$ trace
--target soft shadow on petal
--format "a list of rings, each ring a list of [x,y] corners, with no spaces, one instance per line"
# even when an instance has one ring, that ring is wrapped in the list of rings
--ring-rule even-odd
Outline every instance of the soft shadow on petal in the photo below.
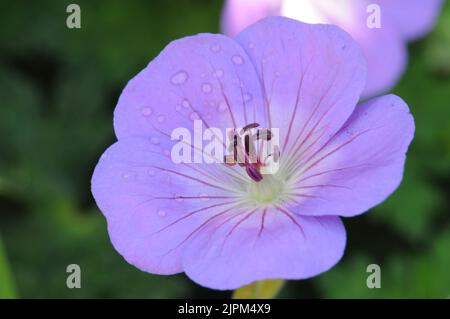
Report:
[[[352,216],[360,214],[383,201],[398,187],[402,179],[406,152],[414,134],[414,121],[405,102],[395,95],[388,95],[379,98],[373,99],[356,108],[354,113],[342,129],[328,144],[315,154],[303,159],[298,163],[299,169],[296,177],[300,176],[296,183],[295,192],[302,194],[301,201],[296,208],[302,215],[329,215]]]
[[[346,240],[345,229],[339,217],[303,217],[283,208],[283,212],[275,209],[249,211],[249,212],[228,221],[224,219],[210,225],[197,235],[189,242],[183,255],[183,266],[187,275],[193,280],[201,285],[209,288],[222,290],[235,289],[256,280],[279,278],[292,279],[302,279],[314,276],[329,269],[341,259],[344,251]]]

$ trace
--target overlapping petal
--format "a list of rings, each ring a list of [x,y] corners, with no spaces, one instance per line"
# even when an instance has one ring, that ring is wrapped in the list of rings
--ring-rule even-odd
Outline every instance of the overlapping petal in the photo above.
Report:
[[[339,217],[305,217],[299,216],[294,212],[271,209],[251,210],[230,220],[225,219],[219,220],[197,236],[187,245],[183,260],[183,265],[187,275],[195,281],[204,286],[216,289],[235,289],[252,281],[273,278],[298,279],[309,278],[327,270],[339,261],[343,254],[346,241],[345,229]]]
[[[431,31],[437,20],[441,8],[443,4],[443,0],[397,0],[393,1],[389,0],[377,0],[389,18],[395,25],[396,28],[404,39],[410,40],[414,40],[422,37],[426,34]]]
[[[394,0],[370,0],[282,0],[270,2],[260,1],[255,11],[253,7],[250,8],[247,0],[230,0],[225,3],[222,19],[223,33],[233,36],[250,25],[263,16],[280,15],[308,23],[326,23],[338,25],[350,34],[362,48],[367,61],[368,76],[366,85],[362,97],[371,97],[391,89],[398,81],[404,71],[407,61],[407,55],[406,42],[422,37],[432,29],[439,14],[443,1],[439,0],[424,1],[418,0]],[[373,5],[378,5],[380,27],[369,27],[368,22],[374,12]],[[254,16],[252,12],[258,12]]]
[[[114,116],[114,123],[116,134],[119,139],[130,136],[158,136],[170,134],[174,128],[183,127],[192,130],[193,126],[192,122],[196,119],[201,120],[206,127],[230,128],[237,127],[242,127],[249,122],[257,122],[264,126],[264,113],[260,112],[262,103],[262,91],[255,70],[244,50],[233,40],[221,35],[200,34],[173,41],[143,70],[128,83],[121,95]]]
[[[286,18],[275,17],[262,20],[238,35],[235,40],[219,35],[203,34],[174,41],[125,87],[115,111],[114,124],[118,141],[107,150],[98,163],[92,179],[92,191],[99,207],[108,221],[108,229],[113,245],[128,262],[145,271],[160,274],[184,272],[198,284],[217,289],[234,289],[255,280],[274,278],[301,279],[316,275],[332,267],[342,257],[346,239],[345,230],[339,217],[360,214],[386,198],[398,185],[401,180],[406,152],[414,131],[413,121],[405,103],[396,96],[388,96],[373,100],[354,108],[365,85],[365,64],[362,52],[349,35],[337,27],[329,25],[308,25]],[[171,150],[178,141],[171,139],[171,132],[178,128],[185,128],[194,135],[192,122],[200,119],[206,128],[226,129],[256,123],[265,128],[276,128],[280,131],[282,192],[289,202],[277,201],[267,205],[247,199],[253,182],[242,167],[222,164],[175,163],[171,157]],[[189,144],[193,154],[206,155],[193,144]]]
[[[405,102],[395,95],[389,95],[371,100],[357,107],[354,113],[345,125],[333,139],[317,153],[303,159],[296,164],[298,168],[296,175],[297,179],[296,191],[304,197],[302,201],[296,208],[301,215],[329,215],[352,216],[360,214],[383,201],[396,189],[402,180],[404,163],[406,158],[406,152],[414,134],[414,121]]]
[[[229,188],[231,177],[224,171],[213,176],[195,165],[174,164],[168,153],[170,142],[162,142],[156,145],[149,138],[122,138],[105,152],[97,165],[92,178],[92,191],[98,206],[106,217],[111,240],[114,246],[128,262],[145,271],[161,274],[170,274],[182,271],[180,255],[184,242],[194,235],[194,230],[209,218],[221,212],[229,212],[232,208],[234,213],[238,212],[233,190]],[[220,176],[223,182],[217,181]]]
[[[246,50],[254,64],[263,87],[265,99],[264,105],[269,127],[280,129],[280,142],[285,158],[289,153],[307,148],[310,152],[320,147],[334,135],[349,117],[358,101],[365,82],[366,72],[364,58],[359,48],[349,35],[337,27],[329,25],[308,25],[291,19],[279,17],[269,17],[251,26],[238,35],[236,39]]]
[[[259,20],[269,16],[278,16],[281,8],[282,0],[229,0],[225,2],[222,13],[221,26],[223,33],[233,37],[243,30],[243,29]]]

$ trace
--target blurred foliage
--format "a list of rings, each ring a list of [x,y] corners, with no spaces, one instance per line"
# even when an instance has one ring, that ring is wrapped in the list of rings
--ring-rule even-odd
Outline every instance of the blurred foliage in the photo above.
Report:
[[[21,297],[36,298],[52,297],[69,298],[93,297],[102,298],[230,297],[229,293],[209,290],[199,287],[184,276],[155,276],[144,273],[127,264],[110,244],[104,219],[96,207],[90,192],[90,179],[94,165],[105,148],[113,142],[112,113],[122,87],[173,39],[201,32],[217,32],[221,5],[220,0],[136,1],[84,1],[77,1],[81,8],[82,26],[80,30],[68,30],[65,25],[67,1],[4,2],[0,13],[0,227],[5,251],[0,251],[0,292],[6,288],[4,255],[7,255]],[[288,282],[279,296],[288,298],[321,297],[444,297],[450,295],[450,236],[449,221],[450,199],[450,4],[446,3],[445,9],[434,31],[426,38],[410,45],[410,63],[403,78],[394,91],[409,104],[416,121],[416,136],[409,152],[403,184],[387,201],[370,212],[357,218],[345,220],[348,234],[348,246],[343,261],[326,274],[309,280]],[[72,263],[80,264],[82,271],[82,289],[67,289],[66,284],[66,266]],[[382,271],[382,289],[366,288],[366,268],[369,263],[380,264]]]
[[[0,236],[0,299],[13,298],[17,296],[13,277],[12,273],[11,273],[7,258],[6,253],[4,249],[2,241]]]

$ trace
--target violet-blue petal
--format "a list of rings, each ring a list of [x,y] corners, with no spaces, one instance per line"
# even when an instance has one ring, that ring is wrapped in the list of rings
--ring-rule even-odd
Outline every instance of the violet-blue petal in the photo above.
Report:
[[[442,0],[397,0],[393,1],[389,0],[380,0],[376,1],[381,5],[383,12],[387,14],[390,20],[394,23],[396,28],[404,39],[411,40],[415,40],[424,36],[432,29],[437,21],[443,2]]]
[[[405,39],[401,35],[396,25],[385,11],[385,6],[381,5],[380,18],[380,28],[368,26],[368,20],[373,12],[368,10],[370,4],[376,4],[376,1],[332,0],[308,0],[302,5],[306,8],[301,8],[294,6],[284,8],[282,13],[287,16],[309,23],[328,23],[336,25],[348,32],[361,47],[367,62],[367,77],[366,86],[362,95],[364,98],[371,97],[384,92],[392,88],[398,81],[405,68],[407,61],[407,56]],[[293,4],[295,0],[289,2]]]
[[[156,144],[149,138],[123,138],[113,145],[103,154],[95,169],[92,180],[92,192],[98,206],[107,219],[109,234],[114,247],[128,262],[145,271],[160,274],[171,274],[183,271],[180,256],[185,241],[189,239],[194,230],[210,217],[234,206],[233,193],[227,190],[227,175],[216,170],[214,179],[202,170],[200,174],[196,165],[173,164],[167,151],[172,145],[164,140]],[[214,165],[219,169],[223,166]],[[217,181],[220,176],[222,181]]]
[[[255,70],[244,50],[234,40],[222,35],[200,34],[173,41],[143,70],[128,83],[121,95],[114,114],[114,125],[116,134],[119,139],[129,136],[157,136],[170,135],[174,128],[184,127],[192,131],[194,119],[202,120],[206,127],[232,128],[245,126],[250,121],[264,125],[265,121],[262,105],[262,91]]]
[[[270,17],[260,21],[246,29],[235,38],[244,47],[254,64],[260,78],[265,95],[264,107],[268,118],[269,127],[280,129],[280,146],[284,157],[298,149],[297,154],[309,145],[309,151],[313,151],[328,141],[340,128],[352,113],[364,86],[366,75],[366,66],[361,50],[350,36],[339,28],[331,25],[311,25],[282,17]]]
[[[274,5],[270,6],[265,1],[261,1],[255,15],[251,14],[252,10],[248,9],[247,0],[230,0],[225,3],[222,19],[223,33],[230,35],[236,34],[238,30],[242,30],[260,18],[269,7],[275,7],[275,13],[266,14],[266,16],[278,14],[308,23],[328,23],[338,25],[349,33],[357,41],[364,51],[368,66],[368,74],[366,86],[362,96],[366,98],[388,91],[397,83],[404,71],[407,63],[407,55],[406,46],[408,41],[422,37],[430,31],[437,20],[443,1],[439,0],[424,1],[420,0],[376,0],[372,1],[356,0],[304,0],[300,1],[292,0],[280,0]],[[380,5],[380,28],[368,28],[368,20],[373,12],[369,6],[375,4]]]
[[[265,17],[279,15],[282,0],[226,0],[222,11],[221,24],[222,33],[233,37],[250,25]]]
[[[414,121],[405,102],[395,95],[389,95],[373,99],[356,108],[355,112],[336,136],[319,152],[301,162],[301,177],[297,182],[298,192],[304,194],[304,200],[296,207],[302,215],[329,215],[352,216],[360,214],[383,201],[398,187],[402,179],[407,150],[414,134]]]
[[[235,289],[256,280],[280,278],[289,279],[305,279],[316,275],[327,270],[337,263],[342,257],[346,241],[345,229],[339,217],[301,217],[290,211],[281,212],[271,208],[267,209],[251,210],[232,219],[222,218],[212,223],[190,241],[183,254],[183,266],[187,275],[193,280],[206,287],[222,290],[229,289]]]

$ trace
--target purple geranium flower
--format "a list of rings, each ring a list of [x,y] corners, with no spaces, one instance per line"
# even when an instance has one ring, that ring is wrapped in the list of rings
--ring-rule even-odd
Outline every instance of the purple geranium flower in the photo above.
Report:
[[[92,191],[99,207],[107,219],[110,238],[117,251],[130,263],[142,270],[156,274],[172,274],[184,272],[197,283],[215,289],[234,289],[253,281],[274,278],[299,279],[312,277],[329,269],[339,261],[343,254],[346,242],[346,234],[341,218],[361,214],[384,200],[397,188],[402,178],[406,150],[413,137],[414,123],[407,106],[398,96],[390,95],[374,99],[355,107],[365,84],[365,61],[358,46],[347,33],[333,25],[311,25],[280,17],[269,17],[251,26],[233,39],[222,35],[204,34],[183,38],[172,42],[142,71],[128,83],[119,100],[114,116],[114,126],[118,141],[103,154],[95,170],[92,180]],[[279,128],[279,170],[272,175],[261,175],[258,165],[199,164],[175,163],[169,155],[178,141],[171,139],[171,132],[179,127],[192,130],[194,120],[201,120],[205,127],[224,128],[252,127]]]
[[[368,63],[368,77],[363,96],[372,96],[386,91],[393,87],[399,79],[405,68],[407,60],[406,42],[423,37],[433,26],[442,5],[442,0],[303,0],[227,0],[223,11],[222,28],[225,34],[233,36],[260,19],[270,15],[281,15],[308,23],[329,23],[338,25],[352,35],[362,48]],[[367,26],[372,23],[371,17],[376,17],[375,13],[379,13],[379,28],[374,25]],[[378,5],[378,11],[374,5]]]

